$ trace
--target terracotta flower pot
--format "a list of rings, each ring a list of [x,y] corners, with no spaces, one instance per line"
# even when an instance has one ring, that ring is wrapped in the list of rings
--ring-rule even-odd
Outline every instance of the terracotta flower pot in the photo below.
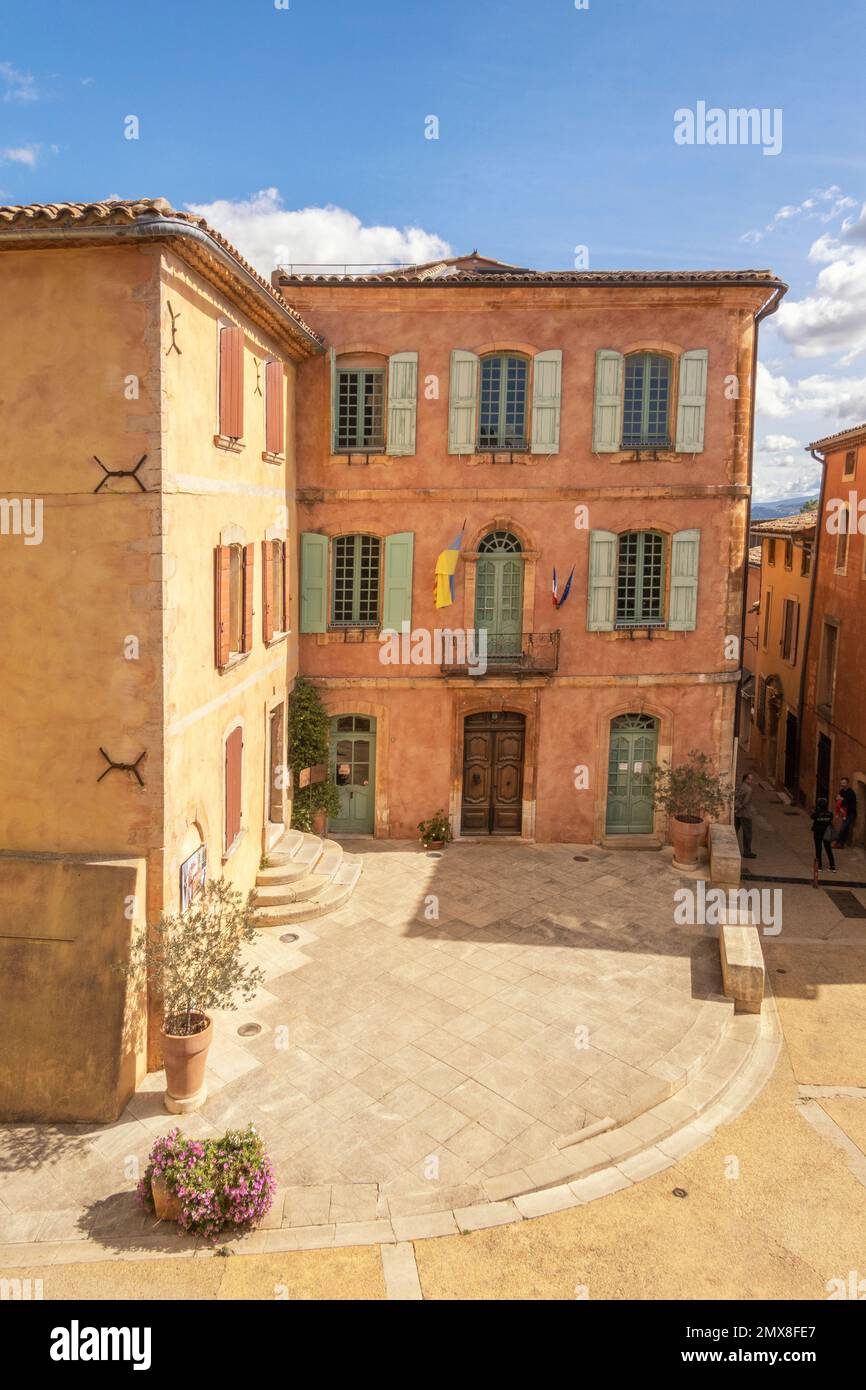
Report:
[[[154,1202],[157,1219],[162,1220],[176,1221],[180,1214],[180,1199],[175,1195],[170,1193],[163,1178],[154,1175],[151,1180],[151,1190]]]
[[[690,870],[697,867],[699,860],[699,850],[706,831],[706,824],[703,818],[674,816],[670,819],[669,826],[671,841],[674,849],[673,866]]]
[[[425,850],[443,850],[445,845],[445,840],[431,840],[422,842]]]
[[[323,837],[327,834],[328,816],[326,811],[324,809],[313,812],[312,821],[312,830],[314,834]]]
[[[196,1097],[204,1091],[204,1084],[207,1056],[213,1037],[213,1021],[204,1014],[195,1013],[191,1016],[198,1021],[206,1019],[206,1028],[189,1036],[169,1033],[164,1026],[161,1031],[162,1047],[166,1078],[166,1095],[168,1099],[182,1102]]]

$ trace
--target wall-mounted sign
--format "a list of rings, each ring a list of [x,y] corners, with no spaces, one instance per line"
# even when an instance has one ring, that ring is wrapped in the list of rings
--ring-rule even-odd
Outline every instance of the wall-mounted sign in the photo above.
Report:
[[[190,905],[203,889],[206,879],[207,853],[206,846],[202,844],[180,865],[180,903],[182,912]]]
[[[327,777],[327,765],[323,763],[314,766],[310,768],[302,769],[297,774],[297,785],[299,789],[324,782]]]

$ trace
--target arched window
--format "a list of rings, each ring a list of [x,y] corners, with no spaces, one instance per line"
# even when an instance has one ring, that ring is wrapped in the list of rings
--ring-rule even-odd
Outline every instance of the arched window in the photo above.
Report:
[[[637,353],[626,356],[623,407],[622,448],[653,448],[670,446],[671,359],[663,354]]]
[[[520,552],[522,548],[520,541],[513,533],[502,529],[489,532],[480,542],[478,548],[479,553],[511,553]]]
[[[526,358],[513,355],[491,355],[482,358],[479,421],[479,449],[524,449],[527,444],[527,405],[529,364]]]
[[[619,536],[618,551],[616,601],[616,624],[623,625],[664,622],[664,537],[656,532],[624,532]]]
[[[332,546],[332,623],[336,626],[351,626],[376,625],[379,620],[381,576],[381,541],[378,537],[358,534],[336,537]]]

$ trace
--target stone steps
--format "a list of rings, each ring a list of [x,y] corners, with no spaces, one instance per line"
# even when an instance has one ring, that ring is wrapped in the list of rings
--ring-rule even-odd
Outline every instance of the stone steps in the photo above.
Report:
[[[351,895],[361,871],[361,860],[356,856],[345,856],[340,843],[290,829],[268,854],[268,865],[257,874],[255,924],[262,928],[282,927],[322,916],[343,905]]]

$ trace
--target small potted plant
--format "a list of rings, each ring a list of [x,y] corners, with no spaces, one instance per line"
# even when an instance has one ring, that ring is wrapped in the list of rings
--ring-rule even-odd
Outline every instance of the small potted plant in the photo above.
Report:
[[[430,819],[419,822],[418,827],[421,842],[426,850],[442,850],[446,843],[452,839],[452,835],[449,820],[441,809]]]
[[[145,971],[150,988],[162,1001],[163,1017],[161,1036],[166,1078],[165,1106],[172,1113],[187,1113],[198,1108],[206,1098],[205,1074],[208,1051],[214,1035],[210,1009],[237,1009],[237,998],[249,1001],[265,978],[263,969],[248,965],[243,958],[243,945],[256,941],[253,892],[246,899],[224,879],[209,880],[193,903],[179,916],[165,915],[133,949],[129,964],[119,968],[127,972]]]
[[[656,767],[653,772],[653,803],[668,813],[670,836],[674,851],[673,861],[674,867],[692,870],[697,867],[700,846],[706,833],[705,816],[716,817],[723,812],[730,798],[730,788],[727,782],[715,772],[708,756],[697,750],[691,750],[686,760],[679,765]]]
[[[265,1215],[272,1205],[276,1184],[272,1165],[260,1137],[252,1125],[245,1130],[228,1132],[219,1139],[186,1139],[177,1128],[156,1141],[151,1150],[147,1167],[137,1186],[138,1200],[142,1207],[162,1220],[175,1220],[184,1232],[214,1238],[228,1225],[240,1229],[248,1229]]]

